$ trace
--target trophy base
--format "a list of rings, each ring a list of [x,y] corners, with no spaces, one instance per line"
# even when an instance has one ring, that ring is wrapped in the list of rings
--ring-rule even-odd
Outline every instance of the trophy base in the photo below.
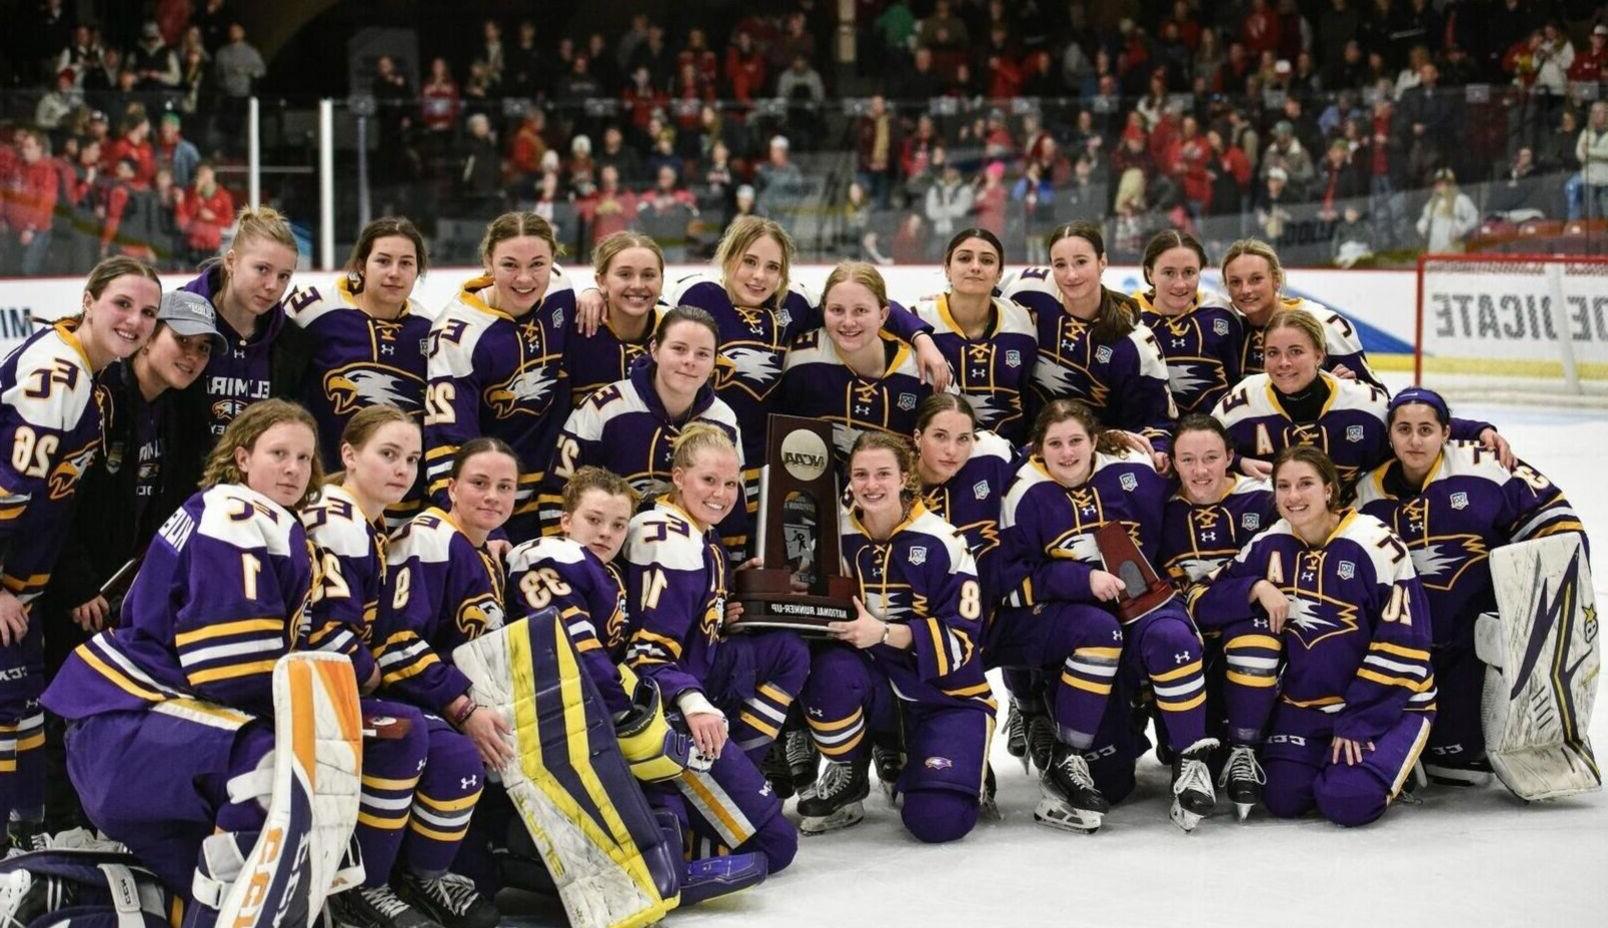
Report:
[[[856,613],[853,603],[854,583],[846,578],[832,577],[827,580],[827,596],[796,592],[791,589],[791,572],[784,569],[759,568],[736,572],[734,600],[742,606],[741,615],[725,624],[730,632],[750,632],[789,630],[810,637],[829,638],[828,623],[854,620]]]

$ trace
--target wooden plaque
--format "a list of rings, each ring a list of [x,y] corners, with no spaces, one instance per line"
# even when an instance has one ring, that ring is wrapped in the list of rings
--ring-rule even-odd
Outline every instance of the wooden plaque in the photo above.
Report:
[[[735,600],[742,605],[741,614],[727,625],[733,631],[787,629],[824,637],[826,623],[854,619],[853,581],[840,575],[839,496],[832,452],[832,432],[830,422],[772,414],[769,418],[765,461],[761,471],[756,551],[766,566],[738,571],[734,576]],[[804,589],[796,589],[795,578],[802,582]]]
[[[1118,523],[1107,523],[1095,531],[1095,539],[1105,570],[1117,576],[1124,584],[1124,591],[1114,606],[1121,622],[1126,624],[1138,619],[1169,601],[1175,594],[1174,588],[1157,574],[1124,526]]]

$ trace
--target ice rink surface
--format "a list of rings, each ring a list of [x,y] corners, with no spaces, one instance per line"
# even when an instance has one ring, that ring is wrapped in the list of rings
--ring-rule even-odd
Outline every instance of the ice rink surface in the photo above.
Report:
[[[1473,789],[1428,788],[1420,805],[1397,804],[1371,826],[1347,831],[1319,820],[1274,821],[1261,809],[1239,824],[1226,801],[1189,836],[1168,822],[1168,775],[1151,753],[1141,760],[1136,793],[1109,813],[1099,834],[1089,836],[1056,831],[1031,821],[1039,789],[996,737],[992,760],[999,779],[1000,821],[982,823],[965,840],[951,846],[925,847],[909,837],[875,785],[862,824],[833,834],[802,839],[795,864],[756,889],[671,915],[665,924],[695,928],[1003,928],[1051,926],[1343,926],[1608,926],[1608,793],[1526,805],[1496,784]],[[1523,458],[1563,487],[1584,519],[1602,565],[1593,580],[1600,605],[1608,608],[1608,480],[1608,413],[1470,405],[1454,406],[1455,415],[1495,422]],[[1591,729],[1600,762],[1608,762],[1608,705],[1600,700]],[[511,921],[522,926],[551,922],[535,913]]]

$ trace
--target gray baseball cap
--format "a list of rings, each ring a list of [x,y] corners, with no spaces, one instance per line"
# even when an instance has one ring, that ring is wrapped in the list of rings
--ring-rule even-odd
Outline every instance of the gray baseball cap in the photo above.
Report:
[[[221,352],[227,348],[226,339],[216,328],[214,308],[207,299],[196,293],[185,290],[171,290],[164,294],[161,300],[157,320],[168,324],[178,335],[185,336],[206,335],[212,337],[214,351]]]

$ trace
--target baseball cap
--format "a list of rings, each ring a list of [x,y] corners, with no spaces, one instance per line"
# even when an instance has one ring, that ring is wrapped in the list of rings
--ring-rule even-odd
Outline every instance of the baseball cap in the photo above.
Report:
[[[1388,413],[1392,413],[1402,406],[1416,403],[1426,405],[1435,411],[1437,421],[1444,425],[1450,423],[1449,409],[1444,399],[1436,392],[1427,388],[1414,386],[1401,390],[1393,396],[1388,405]]]
[[[215,351],[223,351],[228,347],[223,335],[216,329],[214,308],[208,300],[196,293],[185,290],[173,290],[164,294],[160,303],[157,320],[165,323],[181,336],[207,335],[213,339]]]

